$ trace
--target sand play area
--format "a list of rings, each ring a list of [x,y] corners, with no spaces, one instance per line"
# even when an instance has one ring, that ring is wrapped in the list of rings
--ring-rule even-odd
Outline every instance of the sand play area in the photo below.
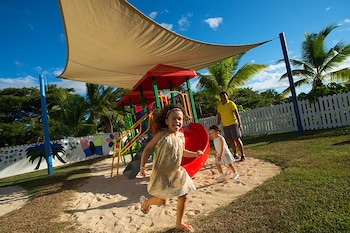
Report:
[[[152,207],[150,213],[146,215],[140,211],[139,198],[142,195],[148,196],[146,189],[149,178],[144,178],[138,177],[134,180],[130,180],[122,174],[117,185],[115,177],[110,178],[111,159],[107,159],[98,163],[94,164],[92,168],[94,176],[77,189],[77,193],[75,201],[69,204],[69,211],[64,217],[72,217],[82,224],[82,227],[87,229],[87,232],[146,232],[174,226],[176,213],[176,198],[169,200],[167,205]],[[258,159],[250,158],[243,162],[236,162],[235,165],[240,175],[237,181],[231,179],[232,175],[227,167],[223,170],[227,172],[227,181],[219,183],[214,179],[218,174],[213,162],[213,158],[210,156],[205,167],[193,177],[197,190],[190,193],[187,208],[185,215],[185,219],[189,221],[197,215],[205,215],[213,211],[218,207],[229,203],[237,197],[246,193],[280,172],[280,168],[270,163]],[[124,167],[120,167],[120,173],[122,173]],[[151,168],[150,162],[146,167]]]

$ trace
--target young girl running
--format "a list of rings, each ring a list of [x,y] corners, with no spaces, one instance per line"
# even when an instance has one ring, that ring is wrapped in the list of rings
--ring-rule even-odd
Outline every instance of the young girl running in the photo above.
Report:
[[[214,145],[216,153],[215,158],[215,164],[219,172],[219,176],[215,180],[221,181],[225,180],[225,176],[221,167],[221,165],[228,165],[231,169],[233,173],[233,177],[232,177],[235,181],[239,176],[234,165],[232,164],[235,160],[230,151],[229,150],[228,146],[224,137],[220,135],[221,131],[221,130],[218,126],[214,125],[210,127],[209,133],[213,140]]]
[[[187,194],[196,189],[190,177],[184,168],[180,166],[182,158],[182,156],[189,157],[196,157],[201,155],[204,153],[199,150],[195,152],[189,151],[185,149],[185,141],[184,134],[180,131],[183,125],[184,117],[182,109],[173,105],[169,105],[161,110],[160,114],[155,117],[155,123],[158,131],[153,138],[147,145],[143,151],[140,166],[140,174],[145,177],[146,176],[145,163],[151,152],[155,147],[152,172],[150,178],[147,189],[152,196],[149,200],[143,196],[140,199],[142,213],[149,213],[151,205],[164,205],[167,199],[178,196],[176,222],[176,228],[183,231],[190,232],[194,232],[192,226],[183,222],[183,218]]]

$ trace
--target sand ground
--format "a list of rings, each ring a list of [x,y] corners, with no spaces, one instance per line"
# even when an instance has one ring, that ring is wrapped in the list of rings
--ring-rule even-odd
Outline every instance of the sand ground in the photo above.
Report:
[[[140,210],[139,197],[142,195],[148,196],[146,189],[149,178],[151,163],[145,164],[148,169],[148,177],[144,178],[140,177],[130,180],[124,175],[119,176],[118,184],[115,177],[111,178],[111,159],[107,159],[92,165],[93,176],[77,190],[77,194],[74,202],[69,203],[68,210],[62,217],[65,218],[72,218],[78,221],[87,232],[146,232],[175,226],[176,206],[176,198],[170,199],[165,206],[153,206],[149,214],[145,215]],[[215,179],[218,173],[214,165],[214,160],[212,156],[208,159],[206,166],[192,178],[198,190],[191,192],[188,196],[188,202],[185,214],[185,220],[189,221],[197,215],[205,215],[213,211],[220,206],[226,205],[280,172],[280,167],[261,160],[250,158],[243,162],[235,162],[235,165],[240,175],[238,180],[231,180],[232,174],[228,167],[223,168],[226,173],[227,180],[223,182],[218,183]],[[121,166],[118,173],[121,174],[125,167]]]
[[[5,214],[17,209],[21,208],[28,200],[29,199],[26,195],[26,191],[22,188],[18,186],[9,186],[7,187],[0,187],[0,216],[5,215]]]

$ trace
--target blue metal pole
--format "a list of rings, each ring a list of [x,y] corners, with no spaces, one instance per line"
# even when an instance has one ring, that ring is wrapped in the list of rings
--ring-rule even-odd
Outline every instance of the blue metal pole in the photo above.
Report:
[[[39,74],[40,88],[41,105],[42,111],[42,116],[44,132],[44,140],[45,152],[48,170],[48,174],[52,174],[53,173],[52,160],[50,144],[50,140],[49,129],[47,112],[46,99],[45,84],[45,80],[43,76]]]
[[[287,46],[286,43],[284,34],[283,32],[279,34],[281,44],[285,63],[289,81],[292,98],[293,99],[294,109],[296,117],[299,134],[301,136],[305,135],[304,134],[304,131],[302,123],[301,118],[297,97],[294,84],[292,72],[289,59]]]

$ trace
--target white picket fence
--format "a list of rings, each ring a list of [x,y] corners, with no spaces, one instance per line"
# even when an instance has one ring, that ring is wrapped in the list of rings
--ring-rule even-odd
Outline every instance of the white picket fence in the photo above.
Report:
[[[299,101],[299,108],[304,130],[312,130],[332,128],[350,125],[350,92],[344,93],[330,96],[320,97],[317,102]],[[253,135],[285,132],[298,131],[293,102],[284,104],[250,110],[250,111],[241,112],[240,114],[243,126],[243,131],[244,135]],[[203,118],[199,119],[199,121],[207,130],[212,125],[217,123],[216,116],[213,117]]]

